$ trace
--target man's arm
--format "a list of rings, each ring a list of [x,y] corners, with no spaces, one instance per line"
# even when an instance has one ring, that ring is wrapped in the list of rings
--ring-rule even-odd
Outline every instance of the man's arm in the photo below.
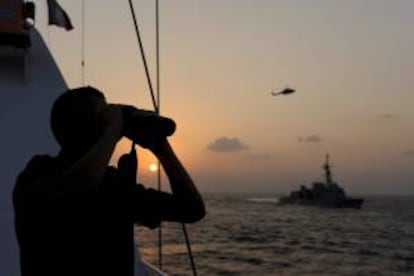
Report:
[[[156,144],[158,145],[151,147],[151,151],[154,153],[161,163],[169,179],[172,191],[172,195],[167,196],[163,194],[161,220],[184,222],[182,223],[193,223],[200,220],[204,217],[206,212],[203,200],[192,179],[174,152],[168,141],[166,139]]]
[[[104,178],[108,163],[116,145],[121,136],[121,132],[123,125],[123,119],[121,111],[117,107],[109,106],[104,112],[105,120],[107,121],[107,125],[101,136],[98,139],[86,152],[82,152],[77,154],[72,152],[65,152],[63,149],[54,163],[58,165],[54,172],[49,169],[43,168],[39,162],[33,162],[36,168],[26,168],[19,177],[17,185],[21,194],[46,196],[48,198],[58,198],[75,190],[89,190],[97,188]]]
[[[117,143],[121,137],[121,133],[123,128],[123,116],[120,108],[115,105],[107,105],[102,112],[102,115],[106,121],[106,126],[102,134],[96,142],[85,152],[81,156],[75,160],[69,160],[69,165],[63,172],[61,176],[62,180],[67,180],[71,181],[79,179],[85,180],[95,188],[102,182],[110,159]]]

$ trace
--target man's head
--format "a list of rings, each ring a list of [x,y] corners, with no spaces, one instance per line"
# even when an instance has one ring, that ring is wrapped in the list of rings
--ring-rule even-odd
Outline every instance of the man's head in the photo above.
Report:
[[[102,132],[105,126],[105,123],[102,110],[106,108],[107,104],[103,93],[92,87],[82,87],[77,89],[69,90],[60,96],[55,102],[52,108],[51,115],[51,125],[52,131],[58,143],[63,149],[81,151],[85,150],[93,144]]]

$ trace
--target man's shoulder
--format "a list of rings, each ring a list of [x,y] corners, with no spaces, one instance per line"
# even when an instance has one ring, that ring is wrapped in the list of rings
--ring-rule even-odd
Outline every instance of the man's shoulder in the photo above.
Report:
[[[52,164],[54,163],[54,158],[50,156],[46,155],[34,155],[27,164],[25,168],[21,171],[17,177],[17,179],[13,194],[14,204],[20,204],[27,194],[34,191],[36,186],[35,184],[38,180],[46,177],[46,176],[54,171]]]
[[[51,165],[55,163],[55,158],[52,157],[48,155],[36,155],[31,158],[23,172],[28,172],[46,169],[49,170],[51,169]]]
[[[44,165],[46,163],[50,164],[50,163],[55,161],[56,158],[49,155],[34,155],[30,160],[28,163],[28,167],[30,165]]]
[[[52,157],[48,155],[36,155],[32,157],[18,177],[18,182],[20,181],[24,181],[24,180],[37,178],[39,175],[43,175],[49,173],[53,171],[53,165],[55,162],[55,158]]]

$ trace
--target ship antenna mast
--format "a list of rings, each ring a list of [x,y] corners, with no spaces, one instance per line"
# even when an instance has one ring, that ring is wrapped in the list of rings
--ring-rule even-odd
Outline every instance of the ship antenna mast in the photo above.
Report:
[[[325,171],[326,183],[327,185],[328,183],[328,185],[333,183],[332,178],[332,174],[329,162],[329,154],[327,154],[326,157],[326,162],[323,167]]]

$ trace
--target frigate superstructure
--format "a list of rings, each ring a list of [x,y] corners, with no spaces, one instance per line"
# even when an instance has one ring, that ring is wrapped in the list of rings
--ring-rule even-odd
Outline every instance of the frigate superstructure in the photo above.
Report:
[[[280,198],[280,204],[294,204],[316,206],[332,208],[353,208],[360,209],[364,201],[364,198],[352,198],[347,196],[344,189],[337,184],[333,179],[332,175],[331,166],[329,162],[329,155],[327,155],[325,164],[323,166],[325,174],[325,182],[313,182],[310,188],[306,186],[302,185],[299,190],[292,191],[289,196]]]

